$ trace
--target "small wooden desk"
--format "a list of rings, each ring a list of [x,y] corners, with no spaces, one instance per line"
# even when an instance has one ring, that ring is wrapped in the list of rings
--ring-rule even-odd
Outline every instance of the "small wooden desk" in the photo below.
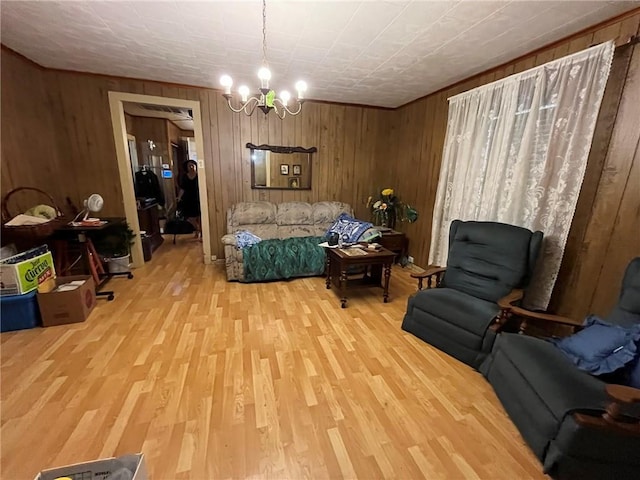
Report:
[[[361,279],[349,279],[348,272],[349,267],[357,266],[368,267],[373,272],[378,266],[378,272],[382,266],[384,271],[383,282],[383,300],[386,304],[389,300],[388,291],[392,264],[396,255],[392,252],[384,248],[377,251],[366,250],[366,246],[360,249],[366,253],[359,255],[350,255],[346,252],[353,249],[328,248],[326,263],[326,288],[330,289],[332,283],[340,289],[340,299],[342,308],[346,308],[347,299],[346,295],[347,283],[372,286],[380,286],[380,275],[371,275],[365,274]]]
[[[77,241],[80,245],[80,249],[81,255],[84,259],[86,267],[92,276],[96,287],[96,296],[106,296],[109,301],[113,300],[115,293],[112,291],[102,291],[101,289],[108,280],[115,276],[119,276],[126,275],[129,279],[133,278],[132,272],[112,273],[107,273],[91,239],[91,233],[97,232],[115,224],[125,222],[125,218],[104,218],[105,223],[100,225],[92,226],[85,225],[79,226],[74,226],[66,224],[57,229],[54,235],[56,250],[55,266],[60,275],[66,275],[70,269],[76,262],[70,263],[68,243],[71,241]]]

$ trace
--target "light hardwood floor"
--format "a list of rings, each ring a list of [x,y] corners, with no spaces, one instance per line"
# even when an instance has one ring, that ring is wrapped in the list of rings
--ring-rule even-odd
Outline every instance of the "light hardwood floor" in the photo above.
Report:
[[[180,239],[175,247],[167,241],[144,268],[136,270],[134,280],[116,279],[111,282],[117,298],[112,303],[101,299],[86,323],[1,334],[1,479],[31,479],[40,469],[131,452],[144,452],[151,479],[332,478],[432,478],[543,478],[540,465],[524,443],[482,375],[399,329],[408,296],[416,288],[407,271],[394,266],[388,305],[381,302],[381,290],[358,290],[350,296],[347,310],[339,308],[339,299],[320,277],[261,284],[227,283],[223,265],[205,266],[199,263],[200,254],[193,240]]]

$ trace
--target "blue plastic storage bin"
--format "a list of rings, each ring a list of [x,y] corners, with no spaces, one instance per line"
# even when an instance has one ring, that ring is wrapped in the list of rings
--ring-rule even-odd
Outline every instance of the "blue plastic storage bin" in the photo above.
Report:
[[[0,296],[0,332],[4,332],[25,329],[29,329],[41,325],[41,320],[40,313],[37,301],[37,290],[21,295]]]

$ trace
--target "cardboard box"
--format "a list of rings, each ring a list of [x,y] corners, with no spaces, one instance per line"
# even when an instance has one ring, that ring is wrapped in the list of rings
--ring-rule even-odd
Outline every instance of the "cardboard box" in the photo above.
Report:
[[[5,295],[13,295],[29,293],[37,288],[39,284],[50,278],[55,277],[55,269],[52,254],[43,247],[36,248],[4,259],[0,262],[0,294]],[[44,252],[37,255],[32,253],[36,251]],[[25,260],[21,260],[24,256]]]
[[[75,480],[103,480],[123,467],[134,473],[131,480],[149,480],[143,453],[126,455],[115,458],[102,459],[94,461],[75,464],[57,468],[44,470],[37,474],[34,480],[53,480],[66,477]]]
[[[71,282],[83,282],[73,290],[61,291],[54,290],[47,293],[38,293],[38,300],[42,321],[44,327],[83,322],[89,315],[95,306],[96,300],[95,286],[91,276],[80,275],[78,276],[59,277],[55,279],[56,288]]]

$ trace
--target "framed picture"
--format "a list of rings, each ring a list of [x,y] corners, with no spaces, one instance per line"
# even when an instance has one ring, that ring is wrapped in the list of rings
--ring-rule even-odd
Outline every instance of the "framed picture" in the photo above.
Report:
[[[288,180],[288,184],[289,188],[299,188],[300,186],[300,181],[299,177],[293,177]],[[295,167],[294,165],[294,169],[295,171]]]
[[[287,164],[282,164],[280,165],[281,175],[289,175],[289,165]]]
[[[293,175],[301,175],[301,165],[299,164],[294,164],[293,167]]]

